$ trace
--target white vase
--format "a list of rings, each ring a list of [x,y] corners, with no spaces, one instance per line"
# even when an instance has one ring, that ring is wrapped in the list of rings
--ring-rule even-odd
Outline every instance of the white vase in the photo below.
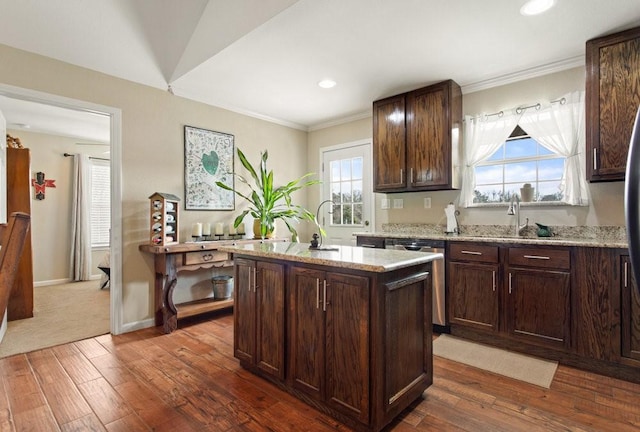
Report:
[[[526,184],[521,188],[520,189],[521,197],[521,201],[524,202],[531,202],[533,199],[534,189],[530,184]]]

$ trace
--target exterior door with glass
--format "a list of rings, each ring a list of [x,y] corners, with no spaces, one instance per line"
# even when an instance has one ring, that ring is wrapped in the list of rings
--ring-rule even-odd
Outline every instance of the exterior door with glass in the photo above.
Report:
[[[329,149],[322,152],[323,194],[321,204],[318,211],[319,221],[327,235],[323,243],[330,245],[355,245],[356,240],[352,233],[370,231],[373,225],[372,216],[372,205],[373,199],[371,173],[371,141],[363,141]]]

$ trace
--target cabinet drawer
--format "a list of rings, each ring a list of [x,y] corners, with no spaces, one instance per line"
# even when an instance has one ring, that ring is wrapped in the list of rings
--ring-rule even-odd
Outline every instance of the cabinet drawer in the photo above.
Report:
[[[381,237],[358,236],[357,237],[357,246],[372,248],[385,248],[385,238]]]
[[[183,265],[190,265],[203,264],[215,262],[226,261],[230,259],[229,254],[225,252],[215,251],[204,251],[200,252],[189,252],[184,254]]]
[[[489,263],[498,263],[498,247],[494,246],[482,245],[470,243],[451,243],[450,246],[447,258],[452,260],[469,261]]]
[[[570,254],[569,250],[563,249],[555,249],[522,248],[510,247],[508,254],[508,261],[509,265],[562,269],[569,269],[570,265]]]

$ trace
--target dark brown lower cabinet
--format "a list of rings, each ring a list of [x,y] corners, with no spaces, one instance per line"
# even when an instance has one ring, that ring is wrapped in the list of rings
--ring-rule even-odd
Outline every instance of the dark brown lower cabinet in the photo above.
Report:
[[[450,241],[447,245],[447,283],[451,329],[453,335],[549,359],[610,376],[640,383],[640,294],[629,261],[628,249],[608,247],[514,245]],[[492,290],[494,267],[496,271],[496,295]]]
[[[613,362],[617,361],[620,356],[620,285],[619,278],[620,260],[614,249],[604,248],[577,247],[574,251],[574,258],[572,262],[573,303],[572,318],[575,328],[575,339],[574,348],[576,353],[583,358]]]
[[[467,336],[467,329],[496,337],[554,348],[569,349],[571,340],[571,299],[570,250],[566,248],[557,248],[502,246],[483,243],[463,242],[450,242],[447,251],[448,263],[447,270],[449,311],[452,333]]]
[[[368,398],[370,381],[369,364],[370,347],[369,340],[369,279],[361,276],[339,274],[298,267],[292,267],[290,277],[291,282],[290,297],[290,376],[295,388],[329,404],[333,408],[355,417],[364,423],[368,422],[369,416]]]
[[[420,396],[433,381],[431,283],[431,262],[385,272],[355,270],[338,267],[235,255],[234,354],[246,369],[271,381],[300,399],[358,431],[380,431]]]
[[[235,279],[234,302],[234,353],[235,357],[246,363],[256,367],[264,373],[283,380],[285,376],[285,332],[285,274],[284,265],[271,262],[258,261],[241,258],[234,259],[235,266],[234,275]]]
[[[464,325],[484,331],[498,332],[498,305],[497,276],[499,268],[496,264],[486,264],[455,262],[450,262],[448,268],[450,292],[449,300],[450,306],[450,323]]]
[[[507,330],[512,337],[538,344],[557,346],[561,348],[569,348],[570,340],[570,274],[565,271],[553,271],[511,267],[508,274],[507,317]]]
[[[635,277],[632,271],[628,254],[621,256],[621,273],[622,277],[621,292],[621,325],[622,329],[621,336],[621,354],[623,358],[630,359],[638,361],[637,366],[640,366],[640,295]]]

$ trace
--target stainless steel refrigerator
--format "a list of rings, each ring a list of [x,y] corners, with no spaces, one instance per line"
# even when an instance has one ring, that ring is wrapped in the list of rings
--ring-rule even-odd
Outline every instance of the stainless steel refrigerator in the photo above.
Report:
[[[640,106],[637,113],[631,138],[626,169],[625,192],[625,215],[630,256],[632,267],[636,280],[640,281]],[[640,284],[638,284],[639,289],[640,291]]]

